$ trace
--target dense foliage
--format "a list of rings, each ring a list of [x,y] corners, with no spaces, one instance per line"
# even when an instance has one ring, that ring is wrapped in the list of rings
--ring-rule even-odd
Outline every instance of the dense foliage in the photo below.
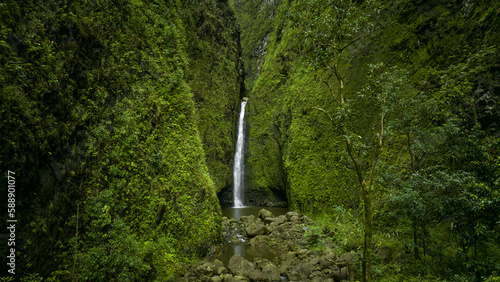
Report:
[[[364,225],[362,230],[351,224],[336,229],[354,228],[341,233],[360,232],[359,236],[348,235],[342,248],[362,251],[362,234],[369,228],[362,180],[374,179],[371,187],[373,215],[374,279],[397,279],[411,273],[418,279],[483,279],[497,272],[500,260],[498,223],[500,212],[499,119],[500,73],[498,56],[500,5],[497,1],[457,1],[446,3],[439,1],[343,1],[321,0],[295,1],[242,1],[232,2],[242,25],[256,32],[244,31],[242,41],[259,42],[259,39],[247,39],[245,34],[261,34],[263,30],[270,31],[260,39],[267,42],[261,70],[253,83],[248,106],[250,127],[249,158],[251,189],[286,189],[290,207],[314,215],[325,215],[335,222],[339,209],[352,216],[357,216]],[[376,251],[379,246],[391,248],[393,255],[391,261],[381,261]],[[256,43],[243,44],[243,54],[250,54],[259,48]],[[376,149],[379,144],[383,145],[380,156]],[[269,15],[266,22],[260,16]]]
[[[222,1],[202,1],[196,6],[178,1],[126,1],[5,1],[0,4],[0,90],[2,194],[6,195],[6,170],[17,172],[17,218],[21,225],[17,230],[18,275],[58,280],[81,279],[104,280],[122,280],[167,279],[182,269],[182,265],[206,253],[213,244],[221,239],[220,207],[215,192],[229,183],[235,109],[239,99],[242,81],[238,27],[228,5]],[[6,266],[5,255],[2,260],[2,271]],[[7,244],[2,244],[2,253],[6,253]]]

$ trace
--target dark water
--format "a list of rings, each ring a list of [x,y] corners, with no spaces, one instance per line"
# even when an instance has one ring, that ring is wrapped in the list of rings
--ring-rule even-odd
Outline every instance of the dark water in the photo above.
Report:
[[[221,256],[221,260],[227,268],[230,259],[233,255],[238,254],[248,260],[253,262],[255,258],[264,258],[277,264],[278,259],[281,254],[273,251],[271,247],[253,246],[248,246],[243,242],[236,244],[227,244],[227,249],[223,252]],[[288,209],[284,208],[260,207],[253,207],[231,208],[226,208],[222,209],[223,215],[229,218],[234,218],[239,220],[241,216],[246,216],[253,215],[257,217],[259,212],[263,208],[273,213],[274,216],[285,215]]]
[[[222,210],[223,216],[225,216],[228,218],[234,218],[238,220],[239,220],[241,216],[246,216],[253,215],[257,217],[259,212],[261,209],[265,209],[273,213],[274,216],[285,215],[289,210],[286,208],[266,207],[248,206],[244,206],[246,207],[236,208],[223,208]]]

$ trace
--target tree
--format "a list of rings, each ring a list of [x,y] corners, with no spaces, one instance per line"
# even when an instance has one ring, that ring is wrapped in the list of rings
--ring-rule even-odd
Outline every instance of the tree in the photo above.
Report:
[[[394,91],[404,81],[392,75],[391,70],[380,73],[384,66],[380,64],[372,67],[373,87],[368,86],[362,91],[356,93],[357,98],[369,100],[373,108],[373,135],[364,140],[361,134],[357,134],[352,113],[353,105],[344,92],[346,83],[345,68],[341,64],[347,64],[346,51],[367,33],[370,28],[370,20],[353,1],[309,0],[298,3],[291,14],[295,27],[300,29],[305,39],[302,51],[313,69],[323,69],[330,74],[327,79],[321,80],[327,87],[335,103],[330,110],[319,107],[313,107],[327,116],[336,132],[344,138],[347,151],[352,162],[362,191],[362,197],[364,208],[364,224],[363,281],[371,281],[372,240],[373,228],[372,188],[378,160],[384,144],[385,122]],[[392,84],[383,84],[376,81],[381,78],[387,80]],[[364,161],[369,158],[369,168],[365,170]],[[361,150],[365,152],[363,160],[358,153]],[[369,0],[365,5],[370,5]],[[404,89],[399,89],[398,93]]]

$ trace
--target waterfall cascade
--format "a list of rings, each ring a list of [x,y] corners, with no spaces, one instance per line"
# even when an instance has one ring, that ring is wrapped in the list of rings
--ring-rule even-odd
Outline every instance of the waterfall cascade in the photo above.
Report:
[[[244,197],[244,142],[245,134],[244,130],[245,114],[245,109],[247,101],[245,99],[241,104],[241,108],[238,123],[236,148],[234,157],[233,176],[233,198],[235,207],[243,207]]]

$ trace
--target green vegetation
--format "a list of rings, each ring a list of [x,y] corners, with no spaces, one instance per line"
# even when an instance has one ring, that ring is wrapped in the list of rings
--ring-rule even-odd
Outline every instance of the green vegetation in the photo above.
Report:
[[[458,281],[481,280],[497,273],[500,260],[498,220],[500,214],[499,189],[499,88],[499,1],[456,1],[452,3],[401,1],[347,1],[309,0],[305,1],[234,1],[233,5],[242,25],[255,31],[242,31],[242,42],[259,42],[265,38],[247,39],[245,35],[255,36],[266,30],[267,47],[261,61],[261,70],[252,85],[249,103],[249,121],[251,125],[248,160],[251,189],[276,189],[286,191],[291,208],[328,219],[329,224],[338,225],[338,208],[349,210],[361,223],[362,229],[350,224],[334,237],[361,231],[356,240],[349,240],[351,248],[364,252],[364,280],[398,280],[410,275],[417,279]],[[388,246],[394,254],[392,261],[380,261],[376,254],[378,247]],[[242,44],[244,54],[250,54],[259,48],[257,43]],[[309,235],[313,244],[319,244],[317,230],[313,228]],[[370,272],[370,258],[373,254],[373,266]]]
[[[168,280],[183,269],[183,265],[205,254],[210,247],[221,240],[221,214],[216,192],[229,183],[232,148],[234,112],[240,96],[239,31],[228,5],[217,1],[201,1],[196,7],[177,1],[159,2],[135,1],[44,1],[28,2],[8,1],[0,4],[0,63],[1,163],[2,183],[6,183],[6,170],[15,171],[17,176],[16,198],[18,207],[17,275],[44,278],[55,281],[75,279],[108,280]],[[6,254],[7,244],[2,244],[2,253]]]
[[[356,278],[368,281],[499,281],[500,266],[500,4],[498,0],[416,1],[293,0],[109,1],[6,1],[0,3],[0,144],[1,192],[5,196],[8,170],[16,172],[16,235],[17,275],[31,281],[90,280],[173,280],[222,240],[220,205],[216,194],[230,186],[237,107],[243,95],[248,97],[247,193],[254,195],[286,195],[289,206],[316,219],[305,235],[308,245],[319,252],[333,246],[338,255],[348,252],[359,255]],[[6,255],[8,246],[1,243],[0,252]],[[0,227],[6,231],[4,215]]]

